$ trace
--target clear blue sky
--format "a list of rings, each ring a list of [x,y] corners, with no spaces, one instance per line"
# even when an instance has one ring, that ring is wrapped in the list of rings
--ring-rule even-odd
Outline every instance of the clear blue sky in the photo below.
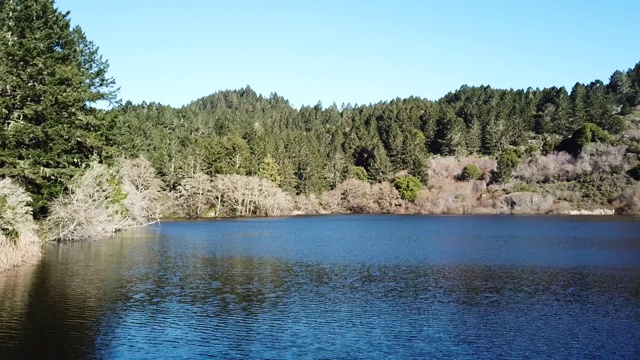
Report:
[[[179,107],[218,90],[235,89],[248,85],[266,97],[273,91],[290,100],[294,106],[337,103],[364,104],[414,95],[435,100],[463,85],[488,84],[495,88],[517,88],[559,86],[571,87],[575,82],[606,81],[615,69],[626,70],[640,61],[640,1],[562,0],[470,0],[466,1],[334,0],[261,1],[167,0],[56,0],[56,6],[63,11],[70,11],[72,23],[80,25],[110,63],[110,72],[121,88],[121,98],[135,102],[154,101]]]

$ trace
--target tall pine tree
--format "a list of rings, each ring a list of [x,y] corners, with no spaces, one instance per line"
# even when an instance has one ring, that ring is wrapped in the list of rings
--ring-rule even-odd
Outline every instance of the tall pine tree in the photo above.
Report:
[[[0,4],[0,136],[0,175],[13,177],[34,195],[34,209],[37,215],[45,215],[47,201],[61,193],[67,180],[71,177],[93,157],[100,156],[103,145],[103,130],[99,111],[91,108],[91,103],[103,100],[115,100],[116,92],[113,81],[106,76],[108,65],[98,54],[97,47],[86,39],[80,28],[71,30],[68,13],[62,13],[55,8],[53,0],[2,0]]]

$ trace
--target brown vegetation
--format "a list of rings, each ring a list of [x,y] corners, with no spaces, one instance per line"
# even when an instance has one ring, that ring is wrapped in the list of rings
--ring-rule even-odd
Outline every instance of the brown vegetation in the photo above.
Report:
[[[365,181],[354,179],[347,179],[334,189],[323,194],[321,203],[328,212],[335,213],[394,213],[400,208],[402,201],[396,189],[387,182],[380,183],[372,185]]]
[[[40,256],[40,242],[36,232],[37,228],[28,205],[30,198],[26,191],[9,179],[2,179],[0,182],[0,271],[36,259]]]
[[[68,193],[54,201],[45,224],[50,239],[62,241],[87,240],[99,239],[123,229],[148,225],[159,220],[162,206],[166,198],[161,190],[161,183],[155,175],[155,171],[146,160],[141,158],[134,160],[123,160],[117,170],[98,163],[92,163],[85,173],[75,178],[69,187]]]
[[[640,214],[640,182],[633,187],[626,190],[618,199],[619,205],[616,209],[616,213],[621,214]]]
[[[220,194],[220,198],[219,202],[220,208],[215,214],[223,214],[227,216],[274,216],[287,215],[291,213],[294,204],[290,195],[285,192],[268,179],[249,176],[233,175],[217,175],[214,181],[216,187]]]
[[[597,208],[617,207],[617,213],[639,213],[638,186],[632,187],[633,179],[624,173],[637,162],[625,155],[625,147],[598,143],[585,145],[581,153],[575,157],[565,152],[553,152],[543,156],[538,152],[529,153],[514,171],[512,180],[504,183],[495,182],[491,175],[498,169],[496,160],[486,157],[445,157],[435,156],[430,159],[429,184],[419,192],[415,201],[403,200],[395,187],[388,182],[372,183],[362,179],[350,178],[318,196],[312,194],[292,196],[266,178],[240,175],[216,175],[212,177],[199,171],[180,180],[173,191],[166,191],[150,163],[146,159],[120,160],[114,168],[95,163],[71,183],[66,195],[54,201],[46,225],[48,238],[65,241],[101,238],[122,229],[144,225],[157,221],[162,217],[273,216],[297,214],[364,213],[480,214],[487,213],[521,214],[564,213],[570,210],[591,210]],[[8,227],[3,217],[1,245],[13,249],[1,252],[4,257],[31,242],[7,241]],[[27,234],[35,234],[35,227],[22,229],[22,239],[28,239]],[[474,176],[459,176],[465,169],[473,168]],[[21,192],[5,192],[4,197]],[[5,180],[4,187],[11,186]]]

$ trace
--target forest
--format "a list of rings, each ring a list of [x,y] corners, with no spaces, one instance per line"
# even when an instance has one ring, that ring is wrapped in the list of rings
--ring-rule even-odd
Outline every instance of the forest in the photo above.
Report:
[[[435,101],[416,97],[394,99],[373,104],[319,104],[294,108],[286,98],[274,92],[266,97],[249,88],[219,91],[178,108],[156,103],[135,104],[120,100],[115,80],[108,73],[109,64],[79,26],[71,27],[69,14],[57,10],[53,0],[0,1],[0,228],[0,270],[36,258],[41,241],[69,241],[100,238],[126,228],[144,226],[164,218],[182,218],[339,213],[420,213],[424,214],[567,213],[574,211],[628,214],[640,213],[640,62],[626,70],[615,70],[606,82],[599,80],[566,88],[495,89],[489,86],[463,86]]]

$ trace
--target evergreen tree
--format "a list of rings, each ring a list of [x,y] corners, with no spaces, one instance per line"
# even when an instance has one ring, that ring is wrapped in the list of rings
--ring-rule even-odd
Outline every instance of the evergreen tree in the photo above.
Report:
[[[515,150],[511,148],[507,148],[502,151],[498,157],[497,165],[497,169],[494,174],[494,181],[504,183],[511,179],[514,169],[519,165],[521,160]]]
[[[12,0],[0,2],[0,120],[0,166],[2,175],[13,177],[34,195],[33,205],[37,216],[46,214],[46,202],[60,194],[68,180],[93,157],[100,157],[104,144],[104,129],[100,112],[90,108],[90,103],[102,100],[115,100],[114,81],[106,76],[108,64],[99,57],[96,47],[85,38],[80,28],[71,29],[67,13],[62,13],[55,9],[53,0]]]
[[[587,108],[587,91],[585,86],[580,83],[576,83],[573,87],[570,96],[572,105],[574,121],[576,128],[588,121]]]
[[[367,170],[369,174],[369,178],[375,181],[381,182],[382,181],[386,181],[389,177],[392,171],[392,167],[391,162],[388,157],[384,148],[380,142],[378,145],[373,148],[372,155],[367,165]]]
[[[449,108],[442,108],[436,122],[436,133],[432,148],[433,153],[445,155],[454,155],[466,153],[465,143],[464,142],[466,136],[465,131],[465,123]]]
[[[275,160],[270,156],[272,155],[267,155],[263,160],[259,167],[257,175],[262,178],[269,180],[275,184],[279,186],[281,181],[281,177],[280,177],[278,165]]]

